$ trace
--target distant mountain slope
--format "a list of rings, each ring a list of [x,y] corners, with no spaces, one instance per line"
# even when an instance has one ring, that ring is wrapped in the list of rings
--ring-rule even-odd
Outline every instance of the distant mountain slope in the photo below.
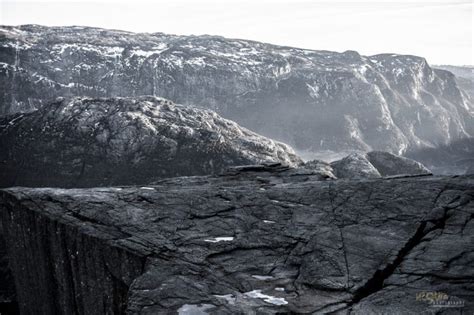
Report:
[[[407,152],[406,156],[421,162],[436,174],[474,174],[474,138],[468,138],[454,141],[446,145],[442,145],[435,148],[426,148]]]
[[[431,68],[422,57],[385,54],[367,57],[352,51],[342,53],[308,50],[277,46],[256,42],[211,36],[178,36],[159,33],[143,34],[84,27],[47,27],[26,25],[17,27],[3,26],[0,30],[0,84],[5,87],[0,94],[0,114],[10,114],[37,108],[58,96],[83,95],[93,97],[159,95],[185,105],[194,104],[215,110],[221,115],[257,132],[285,142],[302,151],[337,150],[383,150],[400,154],[409,149],[431,146],[474,135],[473,106],[461,90],[450,72]]]
[[[461,78],[467,79],[471,81],[474,81],[474,66],[462,66],[442,65],[433,65],[433,68],[440,69],[452,72],[456,77]]]
[[[434,68],[446,70],[452,72],[456,76],[456,80],[460,88],[466,92],[470,103],[474,103],[474,66],[461,66],[439,65],[433,65]]]
[[[222,118],[214,112],[187,106],[177,105],[167,100],[154,97],[116,98],[102,99],[76,98],[69,100],[60,100],[31,113],[0,119],[0,186],[47,186],[74,187],[143,184],[162,177],[218,173],[230,166],[271,162],[280,162],[294,167],[301,162],[290,147],[259,135],[239,126],[234,122]]]

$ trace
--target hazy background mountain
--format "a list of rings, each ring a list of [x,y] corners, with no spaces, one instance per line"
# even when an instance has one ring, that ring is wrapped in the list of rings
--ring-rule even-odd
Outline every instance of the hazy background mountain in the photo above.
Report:
[[[474,138],[467,138],[465,139],[457,140],[445,145],[441,145],[433,148],[425,148],[413,150],[406,153],[406,156],[421,162],[436,174],[474,174]]]
[[[439,65],[434,65],[433,68],[441,69],[449,71],[455,75],[458,84],[461,89],[468,93],[468,97],[470,98],[470,102],[472,103],[474,99],[474,66],[461,66]]]
[[[309,157],[314,153],[383,150],[400,154],[420,148],[431,147],[472,136],[474,132],[473,105],[451,72],[433,68],[421,57],[391,54],[363,56],[354,51],[338,52],[307,50],[212,36],[178,36],[159,33],[136,33],[85,27],[47,27],[27,25],[16,27],[1,27],[0,52],[0,81],[5,88],[0,95],[0,113],[7,114],[28,111],[37,108],[59,96],[89,96],[94,97],[154,95],[162,96],[182,104],[191,104],[212,109],[221,115],[263,135],[285,142]]]

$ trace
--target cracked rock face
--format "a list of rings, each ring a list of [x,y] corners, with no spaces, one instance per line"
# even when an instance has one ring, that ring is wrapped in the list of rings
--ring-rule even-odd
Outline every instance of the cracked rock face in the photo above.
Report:
[[[185,177],[162,180],[151,186],[83,189],[12,188],[1,191],[1,215],[8,250],[14,262],[13,271],[19,291],[20,308],[25,313],[47,314],[77,310],[79,314],[101,314],[109,312],[136,314],[263,314],[335,312],[339,314],[394,314],[474,311],[474,177],[415,177],[350,181],[320,181],[319,176],[294,172],[275,166],[236,168],[225,175],[214,177]],[[445,308],[448,302],[456,307]]]
[[[16,27],[4,26],[0,28],[0,82],[5,88],[0,93],[0,115],[28,111],[48,103],[58,96],[83,96],[95,97],[157,95],[181,104],[202,106],[216,111],[221,115],[261,134],[287,143],[296,149],[308,151],[329,150],[381,150],[402,154],[408,149],[433,146],[453,140],[474,135],[474,120],[472,102],[459,87],[453,74],[445,70],[433,69],[421,57],[390,54],[362,56],[352,50],[341,53],[291,48],[250,41],[229,39],[213,36],[178,36],[159,33],[148,34],[79,27],[48,27],[26,25]]]
[[[102,186],[122,184],[145,184],[164,177],[218,173],[230,166],[274,162],[280,162],[293,167],[301,162],[290,147],[259,135],[239,126],[234,122],[222,118],[212,111],[174,104],[167,100],[154,97],[138,97],[134,98],[77,98],[59,100],[36,111],[4,118],[0,122],[0,174],[0,186],[40,186],[67,187]]]

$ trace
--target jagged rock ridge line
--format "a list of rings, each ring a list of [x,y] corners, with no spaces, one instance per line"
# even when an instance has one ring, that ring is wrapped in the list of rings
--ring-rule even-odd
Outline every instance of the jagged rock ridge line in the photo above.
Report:
[[[182,104],[192,104],[213,109],[223,116],[259,133],[285,142],[299,150],[335,150],[356,149],[366,151],[373,149],[401,154],[408,149],[430,146],[474,135],[473,106],[457,85],[453,75],[447,71],[431,68],[422,57],[385,54],[367,57],[350,50],[343,53],[307,50],[212,36],[178,36],[159,33],[143,34],[83,27],[47,27],[27,25],[17,27],[3,26],[0,31],[0,83],[7,88],[0,95],[0,114],[13,113],[39,107],[58,96],[120,96],[153,95],[162,96]]]
[[[209,110],[175,104],[162,98],[141,96],[134,98],[83,98],[63,99],[30,113],[19,114],[0,119],[0,174],[0,187],[17,186],[82,187],[143,184],[165,177],[214,174],[222,172],[230,166],[278,162],[294,167],[303,161],[287,145],[271,140],[239,126],[234,122],[223,118]]]
[[[416,177],[354,181],[321,181],[313,175],[288,175],[289,169],[268,167],[237,168],[226,176],[165,179],[153,186],[82,189],[73,190],[12,188],[1,192],[1,213],[9,253],[16,263],[13,267],[22,311],[43,314],[59,311],[79,310],[79,314],[100,314],[113,311],[146,314],[180,311],[184,314],[201,311],[211,314],[230,314],[260,312],[265,314],[330,312],[362,314],[422,313],[431,308],[426,299],[416,299],[416,294],[425,291],[442,292],[465,313],[473,311],[474,247],[474,177]],[[36,233],[23,233],[28,228]],[[21,268],[33,264],[35,268]]]

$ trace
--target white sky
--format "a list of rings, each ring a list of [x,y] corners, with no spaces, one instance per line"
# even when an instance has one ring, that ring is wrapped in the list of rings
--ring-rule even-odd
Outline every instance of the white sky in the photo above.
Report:
[[[236,38],[250,39],[278,44],[305,48],[336,51],[355,50],[365,55],[388,52],[419,55],[427,58],[430,64],[473,65],[473,0],[364,0],[347,0],[343,1],[317,0],[176,0],[83,1],[0,0],[0,24],[7,25],[32,24],[53,25],[80,25],[119,29],[140,32],[162,32],[176,34],[210,34]]]

